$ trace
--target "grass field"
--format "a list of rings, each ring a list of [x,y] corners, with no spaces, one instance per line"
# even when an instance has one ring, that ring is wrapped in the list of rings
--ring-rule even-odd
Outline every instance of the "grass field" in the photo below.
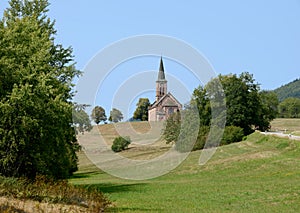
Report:
[[[300,208],[300,142],[272,136],[265,136],[255,132],[242,142],[220,147],[210,161],[202,167],[197,164],[201,151],[192,152],[182,164],[168,174],[151,180],[135,181],[120,179],[109,175],[101,171],[91,163],[83,153],[79,154],[80,163],[79,170],[69,182],[75,184],[86,185],[86,187],[95,187],[101,190],[114,204],[108,211],[115,212],[299,212]],[[144,157],[149,154],[145,148]],[[134,155],[131,149],[130,153],[130,157]]]
[[[293,119],[280,118],[273,120],[271,123],[271,130],[274,131],[286,131],[288,133],[293,133],[295,135],[300,134],[300,119]]]

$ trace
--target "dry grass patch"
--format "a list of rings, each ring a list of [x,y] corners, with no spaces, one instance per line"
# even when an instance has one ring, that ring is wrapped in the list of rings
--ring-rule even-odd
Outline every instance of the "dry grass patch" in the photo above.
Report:
[[[285,131],[286,129],[287,133],[290,133],[296,131],[300,131],[300,119],[293,119],[281,118],[277,118],[271,122],[271,130],[274,131]]]
[[[156,132],[152,135],[147,134],[151,129],[150,123],[146,121],[140,122],[134,122],[120,123],[100,125],[97,127],[100,133],[108,147],[111,147],[115,138],[121,135],[125,136],[127,132],[129,137],[132,132],[136,137],[130,137],[132,141],[128,149],[119,153],[118,154],[127,158],[138,160],[147,160],[155,158],[165,153],[169,150],[172,145],[171,144],[167,145],[165,141],[160,138],[156,140],[151,137],[161,133],[161,128],[154,129]]]
[[[47,212],[56,213],[66,212],[71,213],[82,213],[87,212],[87,208],[86,207],[73,205],[46,203],[47,202],[40,202],[32,200],[24,200],[14,198],[0,197],[0,212],[5,213],[43,213]]]
[[[0,195],[1,199],[0,206],[1,212],[73,212],[103,212],[110,204],[106,197],[96,189],[88,189],[72,185],[65,180],[54,180],[39,176],[35,180],[8,178],[0,177]]]

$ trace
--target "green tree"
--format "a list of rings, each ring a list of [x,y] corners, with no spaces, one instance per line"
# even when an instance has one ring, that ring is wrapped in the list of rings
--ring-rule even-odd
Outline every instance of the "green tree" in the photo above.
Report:
[[[110,115],[108,120],[115,123],[121,121],[123,119],[123,115],[121,111],[115,108],[114,108],[110,111]]]
[[[148,108],[150,105],[149,99],[147,98],[140,98],[136,106],[137,106],[137,107],[134,113],[133,118],[134,119],[143,121],[147,121],[148,119]]]
[[[180,131],[181,123],[181,119],[180,112],[176,112],[172,114],[168,117],[168,118],[165,123],[165,125],[163,133],[163,138],[165,139],[167,144],[172,142],[176,142],[178,138]]]
[[[0,23],[0,118],[0,174],[6,176],[24,176],[33,178],[38,174],[61,178],[69,177],[77,168],[77,158],[75,154],[79,147],[75,137],[75,132],[72,126],[72,110],[73,106],[71,102],[72,96],[72,79],[81,73],[75,69],[73,63],[72,48],[65,49],[60,45],[55,44],[54,39],[55,32],[54,23],[46,16],[48,4],[48,0],[10,0],[10,7],[6,10]]]
[[[239,76],[235,75],[219,76],[220,80],[223,86],[226,97],[227,114],[226,125],[229,126],[237,126],[243,128],[245,134],[248,134],[252,132],[252,126],[257,126],[261,129],[265,127],[259,125],[263,124],[268,126],[267,122],[262,122],[260,115],[261,115],[262,102],[261,102],[259,94],[259,87],[257,83],[255,83],[252,75],[248,73],[243,73]]]
[[[98,125],[101,121],[105,122],[107,120],[107,116],[106,116],[104,108],[103,108],[100,106],[95,106],[93,110],[92,109],[92,113],[91,116],[94,122]]]
[[[271,91],[261,91],[259,94],[261,102],[261,107],[259,110],[259,121],[256,125],[260,127],[260,130],[264,131],[270,128],[270,122],[277,117],[278,113],[278,107],[279,103],[278,98],[276,93]]]
[[[175,149],[180,152],[187,152],[192,151],[193,148],[197,140],[200,125],[199,124],[200,118],[196,115],[198,115],[198,111],[197,107],[193,106],[190,106],[186,109],[181,111],[180,116],[180,125],[177,125],[178,131],[179,132],[175,134],[178,135],[178,136],[175,142]]]
[[[199,86],[198,88],[194,89],[191,101],[191,104],[197,107],[199,115],[200,121],[200,125],[208,126],[210,125],[211,117],[211,109],[210,102],[206,88]]]
[[[85,109],[87,106],[88,105],[80,104],[75,104],[73,108],[73,123],[76,130],[76,134],[80,133],[84,134],[85,131],[90,131],[92,128],[91,122],[88,115],[85,111]]]
[[[279,104],[279,116],[285,118],[300,118],[300,99],[298,98],[287,98]]]

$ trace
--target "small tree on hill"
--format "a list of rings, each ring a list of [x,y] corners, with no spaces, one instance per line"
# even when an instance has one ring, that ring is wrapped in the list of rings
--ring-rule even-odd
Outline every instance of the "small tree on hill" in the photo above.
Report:
[[[106,117],[104,108],[100,107],[102,106],[96,106],[92,111],[92,112],[91,116],[94,122],[98,125],[101,121],[105,122],[107,119],[107,117]]]
[[[114,108],[110,111],[110,115],[108,120],[115,123],[121,121],[123,119],[123,115],[121,111],[115,108]]]
[[[133,118],[133,119],[137,120],[146,121],[148,120],[148,108],[150,105],[149,99],[147,98],[140,98],[137,104],[137,107],[134,113]]]
[[[84,134],[85,131],[90,131],[92,128],[91,122],[88,115],[85,111],[85,107],[88,105],[79,104],[75,104],[74,108],[73,109],[73,122],[76,129],[76,135],[78,132]]]

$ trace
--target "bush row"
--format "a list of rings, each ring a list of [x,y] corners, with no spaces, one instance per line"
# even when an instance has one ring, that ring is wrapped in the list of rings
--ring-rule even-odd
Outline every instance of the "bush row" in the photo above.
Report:
[[[203,149],[207,142],[207,146],[215,147],[216,146],[221,145],[219,146],[230,144],[235,142],[239,142],[243,140],[244,134],[243,130],[241,127],[231,126],[226,126],[224,130],[224,133],[221,129],[217,129],[210,131],[210,127],[208,126],[202,126],[199,128],[197,140],[195,141],[180,140],[175,143],[176,144],[176,148],[178,151],[182,151],[184,152],[192,150],[198,150]],[[221,137],[221,141],[217,140]],[[222,132],[223,132],[222,138],[221,136]]]

